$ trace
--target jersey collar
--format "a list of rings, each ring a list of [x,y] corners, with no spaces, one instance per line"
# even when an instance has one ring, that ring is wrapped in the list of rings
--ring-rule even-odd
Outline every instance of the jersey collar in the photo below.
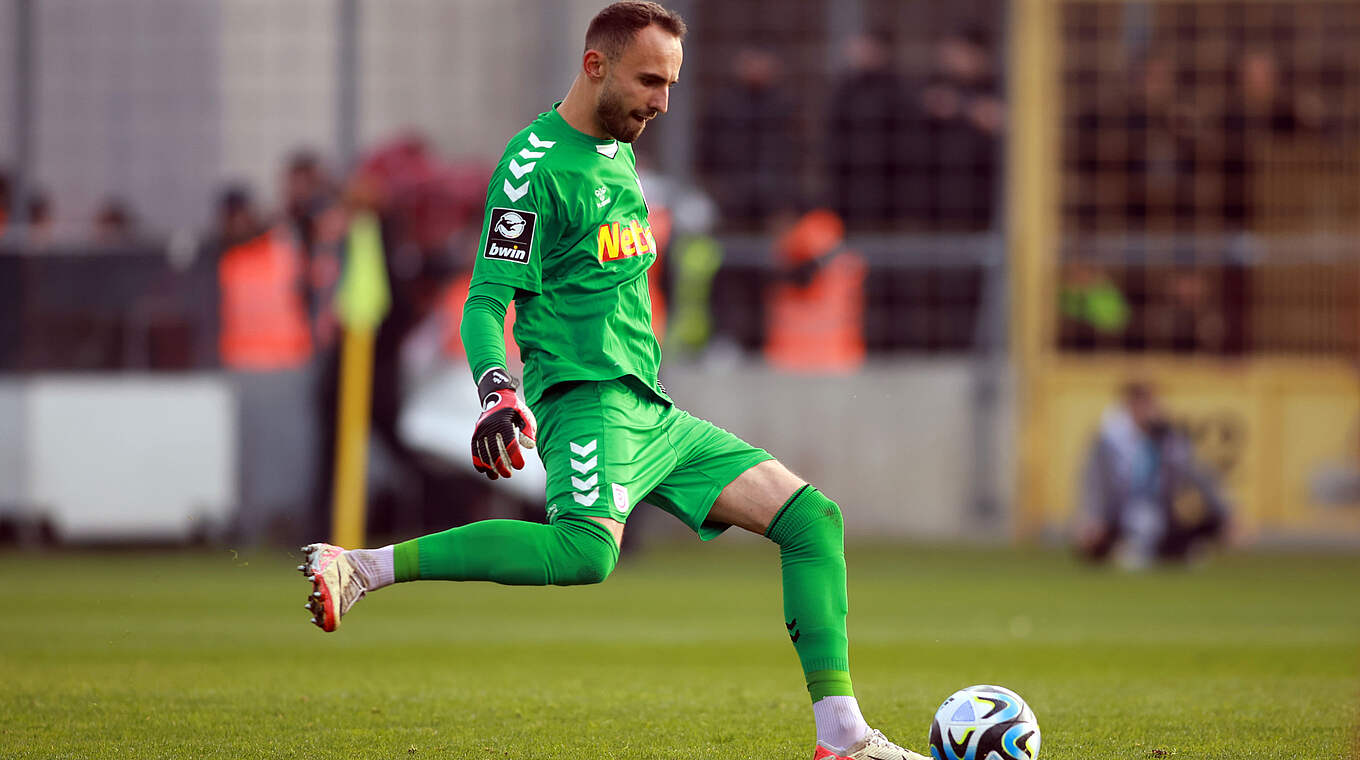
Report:
[[[619,142],[614,139],[600,140],[584,133],[569,124],[560,114],[557,110],[562,101],[556,101],[549,113],[549,119],[566,135],[580,142],[589,146],[599,154],[610,159],[614,159],[619,151]]]

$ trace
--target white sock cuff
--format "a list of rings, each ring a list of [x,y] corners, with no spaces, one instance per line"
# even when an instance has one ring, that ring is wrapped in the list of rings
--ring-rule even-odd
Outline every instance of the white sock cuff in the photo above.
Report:
[[[813,704],[818,740],[833,750],[845,750],[863,739],[870,729],[861,712],[856,698],[852,696],[827,696]]]
[[[395,583],[394,545],[389,545],[378,549],[356,550],[347,551],[346,556],[354,562],[356,569],[362,580],[366,590],[371,591]]]

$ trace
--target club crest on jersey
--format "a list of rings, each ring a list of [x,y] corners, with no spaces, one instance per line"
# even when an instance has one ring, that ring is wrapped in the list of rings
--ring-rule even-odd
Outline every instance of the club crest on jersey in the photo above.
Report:
[[[625,223],[617,222],[601,225],[598,231],[597,253],[599,261],[606,262],[626,258],[656,251],[656,243],[650,226],[645,226],[635,219]]]
[[[506,261],[522,264],[528,264],[536,223],[536,213],[524,210],[501,208],[492,208],[483,258]]]

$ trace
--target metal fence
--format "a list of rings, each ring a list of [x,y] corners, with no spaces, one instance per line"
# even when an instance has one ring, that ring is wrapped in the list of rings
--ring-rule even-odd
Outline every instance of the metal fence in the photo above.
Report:
[[[1325,356],[1356,355],[1360,341],[1360,121],[1360,4],[1340,2],[1164,2],[1129,4],[1070,2],[1061,5],[1062,87],[1062,230],[1059,341],[1070,351],[1155,351],[1217,355],[1280,354]]]

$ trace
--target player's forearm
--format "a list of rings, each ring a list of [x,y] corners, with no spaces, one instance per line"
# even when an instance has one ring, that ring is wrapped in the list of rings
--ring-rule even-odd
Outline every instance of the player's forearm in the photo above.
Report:
[[[483,282],[471,287],[464,307],[460,335],[474,380],[481,378],[491,367],[506,367],[506,354],[504,342],[505,317],[509,304],[514,296],[514,287]]]

